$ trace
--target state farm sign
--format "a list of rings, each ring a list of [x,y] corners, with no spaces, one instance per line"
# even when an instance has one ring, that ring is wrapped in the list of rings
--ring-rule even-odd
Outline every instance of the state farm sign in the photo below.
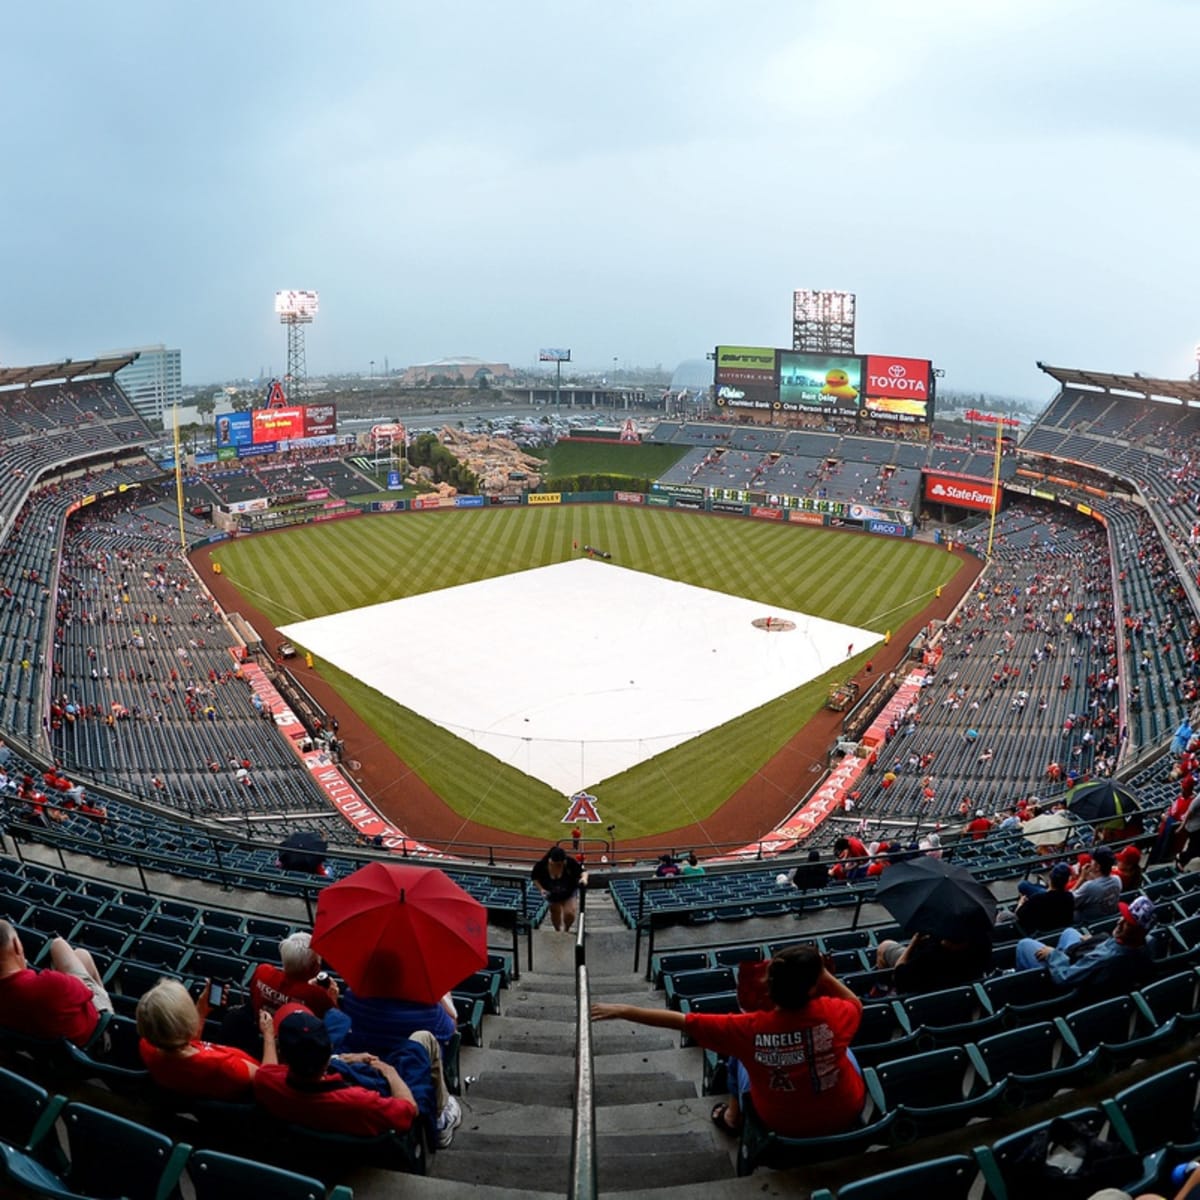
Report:
[[[990,485],[936,475],[926,475],[925,496],[929,500],[960,507],[990,511],[995,499],[995,489]]]
[[[931,362],[927,360],[869,355],[866,360],[866,394],[873,397],[928,400],[929,384]]]

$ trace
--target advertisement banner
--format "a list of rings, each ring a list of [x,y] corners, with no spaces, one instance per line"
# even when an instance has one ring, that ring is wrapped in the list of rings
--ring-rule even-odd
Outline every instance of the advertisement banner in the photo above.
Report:
[[[539,361],[548,362],[571,362],[571,350],[567,348],[541,348],[539,351]]]
[[[879,534],[896,537],[904,537],[907,533],[905,526],[901,523],[879,520],[871,520],[866,523],[866,527],[869,532]]]
[[[788,514],[788,521],[806,525],[823,526],[825,523],[825,518],[823,514],[812,512],[797,510],[790,510]]]
[[[745,409],[769,410],[779,408],[775,386],[757,388],[744,385],[719,385],[716,390],[715,401],[718,407]]]
[[[224,461],[235,460],[238,456],[237,448],[234,446],[226,446],[217,450],[216,457],[218,461]]]
[[[702,510],[704,507],[703,501],[695,499],[683,498],[676,498],[674,501],[674,507],[692,510]]]
[[[304,408],[293,406],[287,407],[254,410],[251,414],[253,439],[254,444],[260,445],[304,436]]]
[[[966,480],[954,479],[941,475],[931,474],[926,476],[925,485],[925,497],[931,501],[983,511],[990,511],[995,500],[995,491],[990,483],[974,483]]]
[[[781,351],[779,355],[779,398],[786,410],[789,405],[854,413],[858,412],[863,386],[863,360],[857,356],[815,354]]]
[[[398,423],[390,423],[388,424],[378,424],[373,426],[370,432],[371,440],[394,440],[405,441],[406,437],[405,425]]]
[[[303,415],[303,436],[307,438],[329,436],[336,434],[336,406],[332,404],[307,405],[301,410]]]
[[[614,501],[618,503],[637,505],[643,504],[645,498],[642,493],[618,491],[614,493]]]
[[[220,449],[225,447],[249,445],[252,441],[252,427],[251,412],[233,412],[219,416],[215,419],[216,443],[220,455]]]
[[[746,515],[747,511],[747,507],[745,504],[731,501],[717,500],[711,502],[711,511],[716,512],[741,515]]]
[[[561,503],[562,499],[561,493],[557,492],[551,493],[532,493],[528,495],[527,500],[528,504],[533,505],[556,505]]]
[[[327,499],[330,495],[329,488],[317,488],[305,492],[304,499],[308,501],[321,500]]]
[[[673,496],[704,499],[704,489],[693,485],[655,484],[654,486]]]
[[[454,498],[454,506],[457,508],[475,508],[484,507],[485,503],[484,497],[477,495],[461,495]]]
[[[718,384],[773,386],[776,368],[776,351],[770,347],[717,346],[716,350],[714,380]]]
[[[668,496],[656,494],[651,494],[646,496],[646,502],[648,506],[665,507],[669,507],[671,502]]]
[[[275,453],[277,449],[277,445],[274,441],[265,443],[245,445],[240,445],[236,447],[237,458],[242,458],[258,456]]]
[[[402,490],[403,486],[399,470],[392,470],[387,473],[387,481],[386,486],[387,490]]]
[[[852,519],[871,519],[888,520],[892,515],[881,509],[866,505],[851,503],[848,514]]]
[[[932,363],[928,360],[876,355],[868,355],[866,359],[866,377],[864,409],[875,419],[909,423],[926,422],[932,419],[932,408],[929,402],[932,388]]]
[[[755,518],[773,520],[779,520],[783,519],[784,514],[781,509],[753,506],[750,510],[750,515]]]
[[[489,496],[489,504],[494,506],[513,505],[519,505],[522,499],[520,495],[512,494],[502,494]]]

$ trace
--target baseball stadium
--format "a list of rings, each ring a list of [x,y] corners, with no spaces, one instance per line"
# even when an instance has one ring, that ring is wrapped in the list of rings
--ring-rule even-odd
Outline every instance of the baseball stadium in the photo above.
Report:
[[[135,409],[117,378],[129,356],[0,368],[0,945],[3,1170],[15,1194],[712,1197],[762,1194],[829,1200],[1163,1193],[1200,1144],[1200,818],[1191,819],[1195,772],[1191,715],[1200,694],[1200,383],[1043,365],[1047,407],[1025,430],[1000,413],[969,412],[966,432],[937,429],[935,364],[925,359],[718,345],[711,386],[685,419],[664,407],[632,411],[611,397],[522,468],[489,473],[449,423],[419,436],[398,422],[357,427],[275,384],[250,409],[213,417],[211,449],[164,442]],[[401,881],[390,907],[411,907],[430,878],[470,905],[472,933],[432,924],[414,944],[434,982],[404,978],[450,1024],[431,1052],[447,1092],[386,1133],[308,1129],[263,1104],[257,1085],[228,1099],[165,1088],[146,1050],[148,996],[170,979],[201,999],[203,1043],[238,1045],[235,1013],[256,1015],[255,988],[297,934],[312,934],[313,969],[305,986],[381,995],[334,925],[336,904],[363,871]],[[775,1108],[736,1040],[732,1013],[852,1012],[824,1115],[811,1096]],[[7,1026],[5,954],[54,974],[64,945],[107,1002],[85,1038]],[[259,1035],[264,1080],[279,1039],[281,1056],[330,1036],[283,1022]],[[788,1031],[770,1069],[834,1054]],[[434,485],[415,468],[419,452],[450,456],[459,483]],[[789,1000],[787,970],[816,971]],[[1066,920],[1033,918],[1061,898]]]

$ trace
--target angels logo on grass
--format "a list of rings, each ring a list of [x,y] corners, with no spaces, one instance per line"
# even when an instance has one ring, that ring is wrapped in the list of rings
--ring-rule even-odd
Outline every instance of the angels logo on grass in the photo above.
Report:
[[[562,819],[562,823],[569,824],[579,823],[600,824],[601,820],[596,807],[598,797],[581,791],[570,797],[571,804],[566,814]]]

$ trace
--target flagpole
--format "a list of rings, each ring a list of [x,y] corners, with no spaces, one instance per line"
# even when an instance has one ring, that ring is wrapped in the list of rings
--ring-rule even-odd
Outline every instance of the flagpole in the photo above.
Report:
[[[991,558],[997,513],[999,505],[1001,456],[1003,425],[998,417],[995,422],[996,434],[993,471],[993,485],[990,522],[987,549],[987,559]]]

